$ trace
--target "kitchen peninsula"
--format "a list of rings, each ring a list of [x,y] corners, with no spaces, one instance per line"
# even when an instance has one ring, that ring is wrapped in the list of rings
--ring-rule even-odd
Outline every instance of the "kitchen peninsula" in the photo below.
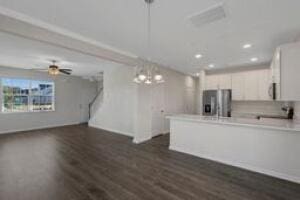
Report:
[[[300,154],[300,124],[293,121],[273,119],[263,120],[240,118],[224,118],[210,117],[195,115],[177,115],[175,116],[169,116],[171,129],[170,130],[170,149],[227,164],[291,181],[300,183],[300,161],[298,158]]]

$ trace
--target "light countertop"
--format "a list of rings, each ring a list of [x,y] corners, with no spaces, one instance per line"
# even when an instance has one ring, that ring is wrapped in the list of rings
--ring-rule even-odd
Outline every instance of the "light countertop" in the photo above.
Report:
[[[190,115],[180,114],[181,115],[177,115],[169,116],[166,118],[171,119],[186,121],[205,123],[222,124],[227,125],[244,126],[248,127],[261,128],[279,130],[291,131],[300,132],[300,123],[299,121],[280,119],[266,119],[266,118],[258,120],[258,119],[247,118],[225,117],[220,117],[220,118],[209,116],[194,115]]]

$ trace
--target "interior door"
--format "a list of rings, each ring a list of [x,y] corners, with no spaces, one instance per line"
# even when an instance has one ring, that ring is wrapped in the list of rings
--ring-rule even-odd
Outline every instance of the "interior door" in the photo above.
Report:
[[[152,137],[154,137],[161,134],[165,132],[165,123],[164,96],[164,85],[162,84],[156,84],[158,85],[153,85],[152,92],[152,100],[151,98],[152,106]]]

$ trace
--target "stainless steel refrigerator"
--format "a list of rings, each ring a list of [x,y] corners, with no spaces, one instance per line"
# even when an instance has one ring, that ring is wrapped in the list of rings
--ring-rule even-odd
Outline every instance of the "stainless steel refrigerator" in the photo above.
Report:
[[[232,91],[230,90],[205,90],[203,93],[203,115],[208,116],[216,116],[227,117],[231,117],[231,107],[232,95]]]

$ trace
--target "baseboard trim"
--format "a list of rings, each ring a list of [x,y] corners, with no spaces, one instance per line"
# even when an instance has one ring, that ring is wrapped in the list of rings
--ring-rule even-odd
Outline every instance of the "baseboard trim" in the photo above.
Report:
[[[138,144],[140,144],[148,141],[152,139],[152,137],[148,137],[146,138],[138,139],[134,138],[133,143]]]
[[[94,128],[107,131],[118,134],[130,137],[134,137],[132,136],[135,134],[131,133],[118,130],[105,127],[99,126],[94,125],[89,123],[88,126]]]
[[[53,128],[57,128],[67,126],[78,125],[83,123],[68,123],[66,124],[61,124],[46,126],[39,126],[31,128],[20,129],[16,129],[7,131],[0,131],[0,135],[9,134],[24,132],[32,131],[41,130]]]
[[[172,146],[170,144],[169,148],[170,150],[188,154],[201,158],[217,162],[247,170],[254,172],[259,173],[277,178],[289,181],[300,184],[300,177],[296,177],[291,175],[281,173],[271,170],[261,168],[234,161],[230,161],[203,154],[199,154],[198,152],[194,152],[185,148],[178,147]]]

